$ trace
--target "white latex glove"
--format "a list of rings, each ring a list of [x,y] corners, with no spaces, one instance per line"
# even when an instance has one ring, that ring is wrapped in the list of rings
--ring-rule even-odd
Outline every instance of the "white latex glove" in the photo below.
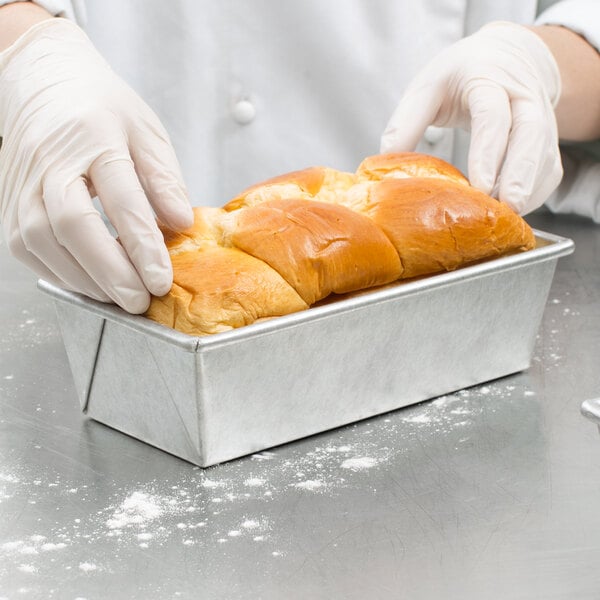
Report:
[[[473,186],[508,203],[516,212],[524,214],[542,205],[561,180],[562,174],[556,122],[553,108],[558,102],[561,86],[559,70],[552,54],[543,41],[532,31],[522,26],[505,22],[496,22],[485,26],[476,33],[454,44],[427,64],[411,83],[389,122],[381,141],[381,152],[413,151],[428,125],[444,127],[460,127],[471,131],[467,173]]]
[[[102,301],[113,301],[131,313],[142,313],[149,305],[150,293],[161,296],[169,290],[172,282],[171,263],[152,209],[163,223],[177,230],[191,225],[193,217],[176,158],[167,134],[154,113],[110,68],[82,31],[72,22],[62,19],[50,19],[36,24],[0,55],[0,210],[5,237],[12,254],[45,279]],[[118,241],[110,233],[91,200],[96,193],[106,215],[118,234]]]

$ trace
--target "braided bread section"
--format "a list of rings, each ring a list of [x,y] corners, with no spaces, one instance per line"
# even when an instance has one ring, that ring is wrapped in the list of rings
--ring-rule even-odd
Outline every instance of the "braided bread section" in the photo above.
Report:
[[[183,233],[162,230],[173,262],[174,282],[170,293],[160,298],[153,298],[146,317],[192,335],[206,335],[302,310],[332,294],[352,292],[404,279],[454,269],[482,259],[533,248],[536,242],[528,224],[504,204],[471,187],[465,177],[451,165],[439,159],[416,153],[400,153],[367,157],[353,174],[325,167],[315,167],[283,175],[248,188],[220,209],[195,208],[195,225]]]
[[[169,293],[161,297],[153,297],[146,317],[180,331],[194,335],[205,335],[217,333],[250,324],[262,318],[284,315],[308,308],[308,304],[296,292],[277,272],[262,261],[236,248],[220,244],[222,231],[219,226],[224,210],[207,208],[194,208],[195,222],[191,228],[179,234],[166,229],[163,231],[173,266],[174,281]]]

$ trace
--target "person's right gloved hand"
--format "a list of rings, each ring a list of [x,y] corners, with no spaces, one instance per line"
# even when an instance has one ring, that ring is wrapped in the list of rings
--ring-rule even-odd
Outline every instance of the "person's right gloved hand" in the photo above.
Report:
[[[518,213],[525,214],[540,206],[561,181],[562,169],[554,107],[558,102],[561,90],[560,72],[551,51],[534,32],[520,25],[504,22],[495,22],[484,26],[478,32],[455,43],[429,62],[410,84],[389,122],[381,140],[381,152],[412,151],[428,126],[460,127],[471,131],[468,165],[469,178],[472,185],[506,202]]]
[[[65,288],[83,293],[98,300],[115,303],[132,313],[144,312],[152,294],[160,296],[168,292],[172,283],[171,263],[155,216],[168,227],[179,229],[191,226],[193,217],[174,151],[158,118],[136,93],[117,76],[95,49],[85,34],[73,23],[63,19],[49,19],[32,27],[0,55],[0,214],[7,244],[12,254],[42,277]],[[112,236],[91,200],[96,194],[119,239]]]

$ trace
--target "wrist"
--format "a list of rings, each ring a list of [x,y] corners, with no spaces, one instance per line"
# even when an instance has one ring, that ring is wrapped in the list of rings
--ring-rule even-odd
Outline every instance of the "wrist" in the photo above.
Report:
[[[15,123],[27,103],[43,92],[53,96],[52,86],[68,79],[74,83],[85,78],[88,70],[99,71],[93,68],[93,63],[101,64],[105,68],[109,68],[95,50],[84,32],[73,22],[63,18],[50,18],[39,21],[31,26],[14,41],[10,46],[0,53],[0,136],[4,136],[7,123]],[[69,103],[68,91],[60,101]]]
[[[600,56],[595,48],[582,36],[566,27],[554,25],[531,26],[532,31],[543,41],[553,55],[560,71],[562,82],[562,92],[560,100],[555,110],[560,136],[562,140],[579,141],[596,140],[600,135],[600,112],[597,108],[600,104]]]
[[[31,27],[44,20],[53,18],[50,13],[40,6],[32,2],[14,2],[0,7],[0,52],[4,50],[14,43],[17,39]]]
[[[497,21],[485,25],[480,31],[500,32],[497,38],[518,51],[520,56],[528,63],[529,67],[543,87],[552,106],[556,108],[562,93],[562,83],[561,72],[555,56],[549,47],[533,28],[515,23],[502,21]]]

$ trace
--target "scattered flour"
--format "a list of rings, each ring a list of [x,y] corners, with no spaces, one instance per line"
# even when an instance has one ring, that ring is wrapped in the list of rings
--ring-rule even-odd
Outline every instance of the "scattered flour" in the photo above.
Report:
[[[248,529],[254,529],[259,528],[260,524],[257,520],[251,519],[246,519],[241,525],[243,528]]]
[[[345,460],[339,465],[343,468],[352,470],[356,471],[370,468],[376,465],[378,461],[374,458],[370,457],[356,457]]]
[[[19,549],[19,547],[23,545],[24,543],[25,542],[19,540],[19,541],[6,542],[2,544],[1,549],[5,551],[11,551]]]
[[[19,479],[13,475],[8,474],[0,473],[0,480],[1,482],[12,483],[16,484],[19,483]]]
[[[37,571],[36,567],[30,564],[22,564],[17,568],[21,571],[25,573],[34,573]]]
[[[462,415],[471,414],[472,411],[465,407],[459,407],[450,411],[450,414],[457,415]]]
[[[275,453],[266,451],[260,453],[254,454],[250,457],[254,460],[257,460],[261,461],[265,460],[269,460],[273,459],[276,455]]]
[[[201,484],[203,488],[204,487],[207,488],[212,489],[223,486],[223,482],[216,481],[208,479],[204,479]]]
[[[424,413],[422,413],[412,416],[406,417],[403,419],[405,422],[422,424],[429,423],[432,421],[431,417]]]
[[[252,477],[254,478],[249,478],[244,481],[244,485],[250,487],[259,487],[265,485],[265,480],[261,478]]]
[[[311,491],[319,489],[325,487],[325,485],[322,481],[318,480],[306,480],[301,482],[294,484],[294,487],[307,490],[311,490]]]
[[[157,501],[157,500],[142,492],[136,491],[131,494],[113,514],[106,522],[107,526],[111,529],[121,529],[135,525],[142,526],[151,521],[161,516],[163,511]]]
[[[82,511],[56,528],[16,540],[0,540],[0,572],[4,561],[15,572],[34,573],[50,567],[56,553],[62,552],[72,565],[67,567],[85,574],[108,571],[108,565],[96,566],[94,554],[84,554],[88,561],[80,562],[81,549],[92,550],[94,542],[111,543],[116,556],[130,548],[136,551],[153,546],[158,549],[170,541],[195,550],[220,545],[225,552],[241,544],[256,543],[259,550],[273,556],[285,555],[287,542],[277,537],[280,508],[277,503],[291,495],[311,492],[335,496],[347,487],[370,485],[370,479],[360,473],[396,458],[401,461],[408,436],[443,435],[460,430],[455,443],[470,441],[463,428],[484,411],[494,411],[501,401],[513,397],[514,402],[536,393],[500,381],[438,397],[430,402],[372,420],[368,426],[353,424],[330,435],[322,446],[309,441],[285,447],[279,452],[265,452],[206,471],[193,468],[178,470],[177,477],[132,483],[125,487],[114,488],[112,497],[103,508],[97,509],[94,484],[87,486],[83,481],[66,481],[56,475],[36,473],[32,478],[22,471],[0,472],[0,499],[5,488],[10,494],[28,492],[28,502],[45,501],[49,488],[71,506],[77,501]]]
[[[431,402],[431,405],[437,407],[441,407],[446,406],[449,402],[453,401],[453,398],[449,396],[442,396],[437,398]]]

